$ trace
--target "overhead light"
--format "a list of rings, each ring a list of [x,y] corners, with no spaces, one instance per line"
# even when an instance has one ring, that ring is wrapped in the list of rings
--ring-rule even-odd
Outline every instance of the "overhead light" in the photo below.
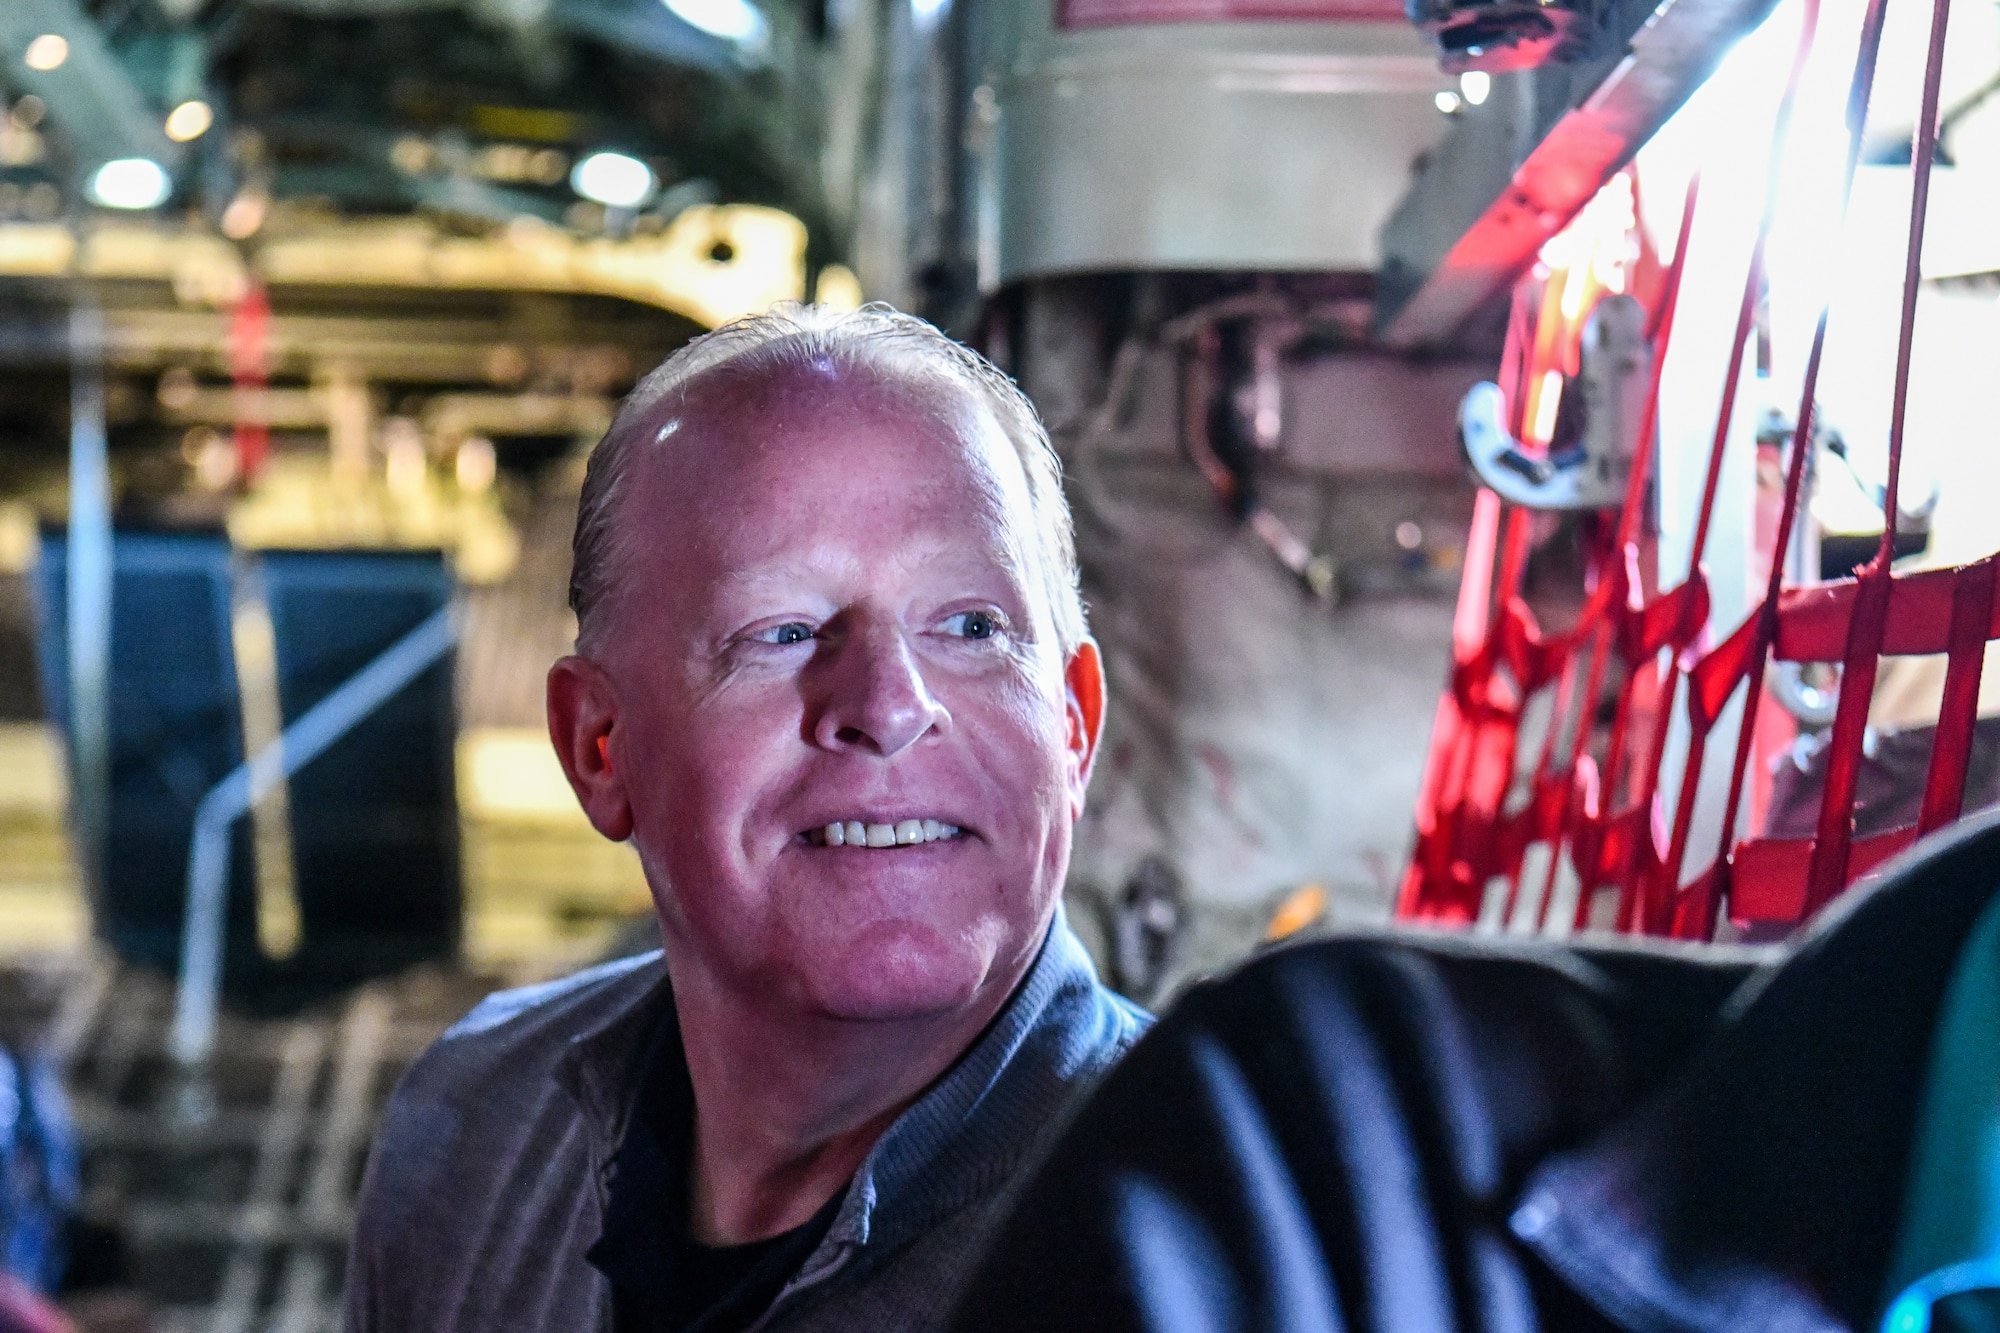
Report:
[[[177,142],[187,142],[200,137],[212,126],[214,118],[212,109],[206,102],[199,100],[190,100],[181,103],[170,112],[164,124],[164,129],[168,138]]]
[[[656,193],[657,181],[651,169],[634,157],[613,151],[601,151],[590,154],[579,161],[570,173],[570,182],[577,195],[607,207],[633,209],[645,204]]]
[[[418,136],[405,136],[396,140],[389,152],[390,161],[402,174],[414,176],[423,174],[438,165],[439,155],[427,140]]]
[[[1457,112],[1461,106],[1461,99],[1458,93],[1448,90],[1439,90],[1434,97],[1434,103],[1439,111],[1449,114]]]
[[[495,448],[491,441],[483,437],[474,436],[463,440],[455,454],[455,478],[460,489],[471,494],[481,494],[490,490],[496,478],[497,464]]]
[[[56,33],[46,33],[36,37],[29,42],[23,53],[23,61],[31,69],[44,72],[56,70],[66,62],[69,52],[69,45],[65,38]]]
[[[244,191],[233,198],[225,208],[219,220],[220,231],[230,239],[240,241],[247,239],[258,231],[265,221],[270,202],[266,194],[254,189]]]
[[[697,29],[748,48],[761,47],[768,34],[768,24],[762,11],[748,0],[662,0],[671,13]]]
[[[1478,106],[1484,103],[1491,91],[1491,75],[1484,71],[1473,70],[1461,74],[1459,81],[1459,90],[1468,105]]]
[[[147,158],[125,158],[105,162],[91,178],[88,191],[93,201],[103,207],[128,210],[152,209],[165,202],[171,192],[171,181],[160,165]]]

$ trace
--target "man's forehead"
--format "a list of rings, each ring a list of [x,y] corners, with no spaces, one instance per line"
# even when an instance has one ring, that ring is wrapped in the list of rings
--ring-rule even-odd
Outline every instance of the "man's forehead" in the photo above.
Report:
[[[774,546],[784,546],[784,526],[811,526],[828,500],[797,482],[814,473],[828,486],[844,490],[852,478],[868,482],[846,501],[878,507],[892,521],[900,510],[956,508],[967,520],[1027,531],[1033,521],[1025,470],[989,409],[955,386],[914,383],[876,373],[830,378],[811,365],[754,375],[707,376],[640,423],[643,459],[638,480],[645,497],[627,521],[678,535],[674,543],[731,535],[758,547],[759,529],[741,530],[744,514],[766,517],[778,526],[761,534]]]
[[[900,535],[878,559],[859,565],[853,551],[825,545],[787,547],[775,544],[743,553],[727,568],[715,572],[706,582],[721,594],[753,593],[763,588],[794,586],[840,576],[934,574],[948,578],[965,578],[995,572],[1016,576],[1017,551],[1008,543],[971,541],[964,530],[947,533],[914,531]]]
[[[802,413],[876,411],[954,424],[960,416],[976,415],[962,387],[931,377],[918,378],[863,363],[849,363],[821,354],[769,363],[746,356],[700,371],[665,395],[647,415],[647,423],[656,438],[683,431],[705,434],[739,431],[747,426],[769,425]]]
[[[861,432],[846,443],[864,446],[875,437],[865,425],[887,423],[929,437],[934,447],[970,464],[1012,502],[1029,498],[1025,469],[989,405],[969,387],[940,376],[917,377],[874,366],[838,364],[829,357],[819,356],[755,370],[730,363],[705,371],[655,405],[636,426],[657,469],[671,471],[682,484],[703,477],[725,485],[733,472],[770,457],[785,461],[810,440],[840,426],[855,425]],[[934,463],[922,469],[927,474],[938,471]],[[885,453],[893,441],[880,437]]]

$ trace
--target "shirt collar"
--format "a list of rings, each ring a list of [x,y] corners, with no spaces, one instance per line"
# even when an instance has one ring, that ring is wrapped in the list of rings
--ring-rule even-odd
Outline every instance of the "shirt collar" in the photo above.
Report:
[[[648,1055],[664,1018],[672,1011],[671,987],[660,950],[654,950],[636,968],[632,983],[639,988],[636,998],[606,1019],[572,1037],[554,1069],[553,1079],[572,1098],[582,1115],[591,1142],[593,1163],[601,1177],[624,1136],[630,1117],[638,1103]]]
[[[861,1164],[828,1240],[845,1244],[901,1243],[1010,1177],[1073,1086],[1078,1066],[1104,1049],[1102,992],[1090,959],[1058,908],[1039,955],[1009,1002],[963,1056],[892,1124]]]
[[[620,1138],[605,1158],[601,1175],[604,1199],[601,1233],[585,1257],[616,1285],[637,1293],[642,1306],[666,1308],[659,1286],[672,1278],[663,1265],[676,1234],[685,1228],[687,1130],[692,1122],[692,1101],[678,1035],[678,1026],[670,999],[650,1005],[653,1030],[633,1071],[634,1083]]]
[[[1115,1039],[1134,1036],[1144,1016],[1103,992],[1090,959],[1058,906],[1037,958],[1008,1002],[975,1042],[884,1134],[860,1165],[822,1247],[901,1243],[1011,1176],[1084,1071]],[[672,1009],[671,987],[657,952],[647,966],[658,974],[632,1005],[572,1039],[554,1075],[579,1107],[589,1128],[600,1193],[638,1102],[654,1040]]]

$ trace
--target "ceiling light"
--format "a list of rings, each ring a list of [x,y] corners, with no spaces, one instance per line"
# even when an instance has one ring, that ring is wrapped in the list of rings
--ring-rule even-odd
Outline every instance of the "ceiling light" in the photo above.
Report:
[[[633,209],[647,202],[656,193],[657,181],[651,169],[638,159],[619,152],[599,151],[582,158],[570,173],[570,183],[578,195],[607,207]]]
[[[240,241],[247,239],[258,231],[265,221],[270,201],[267,195],[255,190],[247,190],[233,198],[225,208],[219,220],[220,231],[230,239]]]
[[[1466,103],[1477,107],[1485,102],[1491,90],[1491,75],[1484,71],[1473,70],[1463,73],[1459,80],[1459,89]]]
[[[494,446],[490,440],[476,436],[468,438],[460,444],[455,457],[455,477],[460,489],[470,494],[481,494],[490,490],[496,478],[497,460]]]
[[[768,25],[764,15],[750,0],[662,0],[671,13],[701,31],[746,47],[757,47],[762,45],[768,33]]]
[[[30,41],[23,52],[23,61],[31,69],[44,72],[55,70],[66,62],[69,52],[69,44],[61,35],[46,32]]]
[[[90,179],[89,193],[93,201],[103,207],[130,210],[142,210],[154,208],[165,202],[171,191],[170,179],[160,165],[147,158],[125,158],[105,162]]]
[[[165,121],[164,130],[169,139],[178,142],[188,142],[201,136],[210,128],[214,121],[213,111],[206,102],[199,100],[190,100],[181,103],[172,110]]]

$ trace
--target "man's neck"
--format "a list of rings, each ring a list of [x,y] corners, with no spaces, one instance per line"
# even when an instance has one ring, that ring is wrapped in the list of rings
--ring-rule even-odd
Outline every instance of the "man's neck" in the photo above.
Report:
[[[675,1001],[696,1108],[690,1176],[689,1225],[693,1239],[708,1246],[741,1244],[782,1233],[808,1221],[845,1185],[892,1122],[973,1043],[1010,996],[1019,976],[982,994],[978,1002],[943,1015],[904,1020],[863,1022],[773,1011],[708,985],[699,976],[675,981]]]

